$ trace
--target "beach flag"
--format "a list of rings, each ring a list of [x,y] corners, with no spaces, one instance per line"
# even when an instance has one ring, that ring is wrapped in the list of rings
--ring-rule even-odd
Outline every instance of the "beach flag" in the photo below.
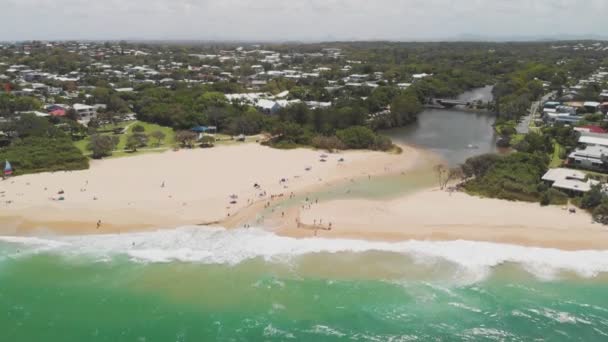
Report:
[[[12,167],[8,160],[5,161],[4,174],[5,176],[12,175],[13,171]]]

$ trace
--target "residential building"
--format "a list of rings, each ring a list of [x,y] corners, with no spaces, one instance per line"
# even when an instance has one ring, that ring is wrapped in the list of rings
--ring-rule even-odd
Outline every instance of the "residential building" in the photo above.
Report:
[[[608,163],[605,162],[608,161],[608,147],[600,146],[588,146],[583,149],[578,149],[571,153],[568,157],[567,164],[573,167],[599,171],[608,171]]]
[[[95,107],[83,104],[74,104],[73,108],[76,112],[78,116],[78,121],[84,124],[88,124],[90,120],[97,117],[97,111]]]
[[[585,173],[577,170],[562,168],[558,168],[554,169],[550,169],[541,179],[557,189],[559,189],[573,195],[587,192],[591,190],[592,186],[599,184],[599,182],[594,180],[588,179]]]
[[[583,132],[580,137],[578,142],[580,143],[578,144],[584,145],[588,147],[591,146],[597,146],[604,147],[608,148],[608,134],[592,133],[587,133]]]

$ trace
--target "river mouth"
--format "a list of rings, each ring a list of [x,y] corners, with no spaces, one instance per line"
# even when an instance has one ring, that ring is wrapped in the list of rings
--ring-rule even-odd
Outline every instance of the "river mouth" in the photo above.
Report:
[[[451,166],[456,166],[465,162],[468,158],[487,153],[497,153],[496,143],[497,139],[493,126],[497,118],[493,113],[481,112],[469,112],[455,108],[453,109],[428,109],[419,114],[417,121],[409,126],[383,131],[382,133],[390,137],[395,143],[411,145],[426,149],[437,154]],[[472,101],[492,101],[492,87],[488,86],[467,92],[458,97],[459,100]]]

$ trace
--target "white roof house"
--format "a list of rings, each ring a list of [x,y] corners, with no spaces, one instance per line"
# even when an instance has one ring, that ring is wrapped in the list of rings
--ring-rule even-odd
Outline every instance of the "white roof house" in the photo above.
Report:
[[[582,133],[581,137],[579,138],[579,142],[580,144],[584,144],[588,146],[599,146],[608,147],[608,134],[592,133]]]
[[[277,102],[271,100],[263,99],[259,99],[255,105],[255,107],[264,112],[270,114],[277,112],[281,107]]]
[[[590,191],[592,186],[599,184],[599,182],[594,180],[588,179],[585,173],[580,171],[562,168],[558,168],[554,169],[550,169],[542,178],[543,181],[552,183],[552,187],[565,190],[577,192],[586,192]]]
[[[588,102],[584,102],[583,106],[586,107],[594,107],[596,108],[600,106],[601,104],[601,103],[593,101],[586,101]]]

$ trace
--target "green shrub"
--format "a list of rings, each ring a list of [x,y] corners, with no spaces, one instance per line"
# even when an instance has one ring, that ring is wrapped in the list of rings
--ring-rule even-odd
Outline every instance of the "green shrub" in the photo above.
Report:
[[[604,225],[608,225],[608,203],[607,201],[603,201],[602,203],[593,210],[592,214],[595,221],[604,224]]]
[[[87,169],[89,166],[88,160],[81,152],[78,148],[74,146],[70,138],[65,137],[57,138],[32,137],[15,142],[10,146],[4,149],[0,150],[0,160],[6,160],[10,161],[14,169],[14,174],[19,175],[32,173],[62,171]]]
[[[541,194],[540,202],[542,206],[553,205],[564,205],[568,203],[569,197],[562,192],[554,188],[551,188]]]
[[[318,149],[324,149],[329,151],[340,150],[344,150],[346,147],[341,140],[334,136],[329,137],[323,136],[315,136],[311,142],[312,146]]]
[[[463,166],[463,171],[468,178],[473,175],[476,177],[465,184],[465,190],[471,193],[483,196],[509,200],[526,201],[532,202],[541,200],[540,184],[542,175],[546,172],[548,162],[548,158],[541,154],[515,153],[507,156],[485,155],[469,159]]]
[[[337,131],[336,135],[341,142],[346,146],[351,149],[365,149],[372,148],[376,140],[376,134],[370,129],[366,127],[360,126],[354,126],[352,127]]]

